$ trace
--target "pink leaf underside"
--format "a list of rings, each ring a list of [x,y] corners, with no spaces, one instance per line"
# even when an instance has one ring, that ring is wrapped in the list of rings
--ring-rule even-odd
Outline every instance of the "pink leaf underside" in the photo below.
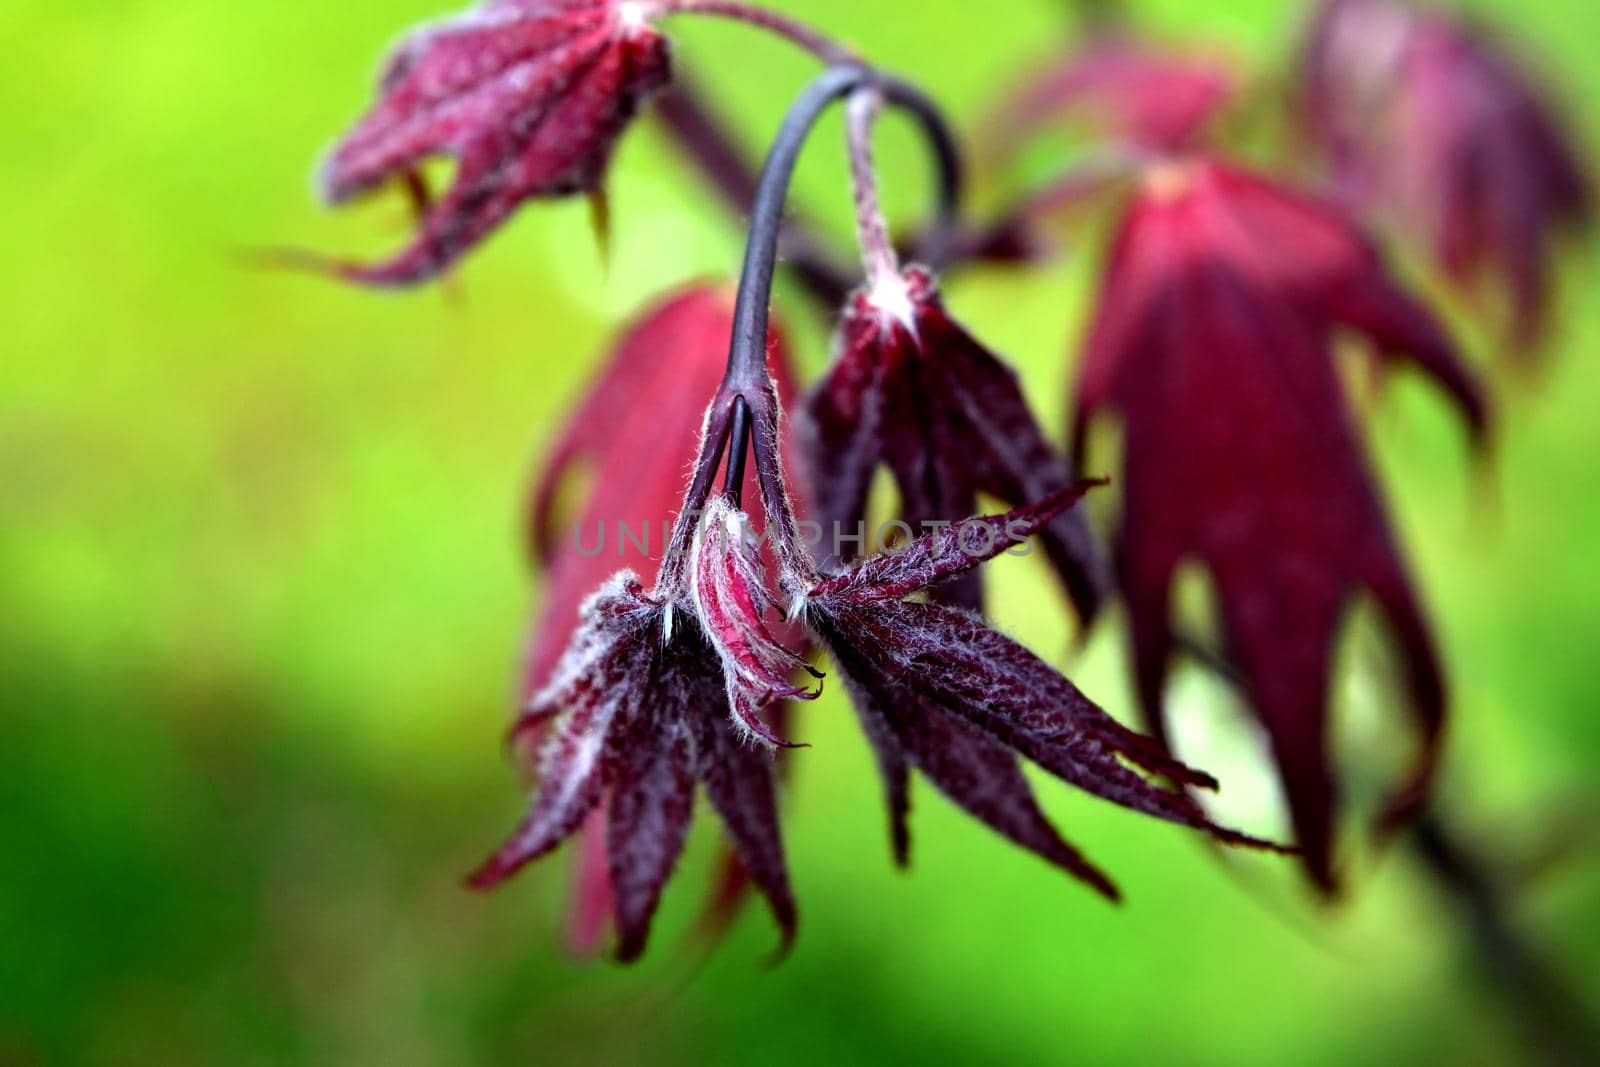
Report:
[[[643,101],[670,78],[666,41],[652,29],[624,24],[610,0],[577,3],[525,0],[487,4],[412,34],[395,53],[382,80],[378,102],[332,152],[321,176],[328,199],[338,202],[406,174],[427,157],[454,157],[458,169],[449,191],[426,210],[415,242],[389,261],[368,267],[351,266],[341,272],[354,280],[377,284],[407,284],[434,277],[503,222],[525,199],[596,189],[617,137]]]
[[[763,565],[757,548],[747,540],[748,519],[720,497],[709,503],[693,547],[692,590],[697,615],[711,644],[722,661],[731,711],[741,726],[769,745],[794,747],[773,733],[758,715],[767,704],[783,698],[814,699],[819,693],[794,684],[793,677],[803,671],[818,677],[801,656],[780,644],[763,618],[771,606],[763,584]]]
[[[799,431],[815,484],[814,508],[824,527],[852,531],[863,520],[873,473],[881,465],[892,471],[900,497],[899,517],[919,535],[928,524],[963,520],[974,513],[979,493],[993,495],[1014,506],[1030,503],[1073,485],[1071,466],[1049,442],[1030,412],[1014,374],[946,314],[927,275],[915,267],[905,275],[913,306],[912,328],[859,293],[847,313],[834,366],[811,394]],[[1079,515],[1068,512],[1040,532],[1047,554],[1084,618],[1092,617],[1105,578],[1087,527]],[[976,576],[966,576],[940,589],[941,600],[969,607],[978,607]]]
[[[1444,706],[1433,649],[1355,438],[1330,349],[1336,325],[1365,330],[1392,357],[1411,356],[1447,388],[1475,426],[1483,419],[1477,388],[1425,310],[1395,289],[1363,238],[1331,210],[1246,174],[1210,164],[1153,183],[1131,209],[1115,247],[1079,388],[1079,425],[1103,405],[1117,409],[1124,427],[1124,520],[1119,551],[1145,712],[1159,726],[1159,695],[1171,639],[1166,622],[1171,575],[1182,560],[1195,558],[1211,572],[1231,655],[1245,675],[1254,708],[1271,736],[1302,848],[1314,878],[1331,885],[1332,781],[1325,748],[1328,660],[1336,629],[1353,593],[1365,588],[1388,614],[1406,656],[1423,750],[1414,780],[1426,778]]]

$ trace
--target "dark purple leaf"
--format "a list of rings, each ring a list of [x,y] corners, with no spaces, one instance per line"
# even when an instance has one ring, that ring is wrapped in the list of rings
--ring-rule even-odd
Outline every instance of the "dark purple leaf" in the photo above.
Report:
[[[1004,515],[973,517],[947,524],[889,552],[881,553],[834,577],[824,580],[811,591],[813,596],[824,596],[835,602],[896,600],[971,570],[1006,551],[1018,550],[1029,538],[1052,526],[1057,518],[1074,507],[1087,491],[1106,482],[1085,480]]]
[[[1152,728],[1161,729],[1164,679],[1173,642],[1168,620],[1172,575],[1184,561],[1197,561],[1212,574],[1229,656],[1241,671],[1251,704],[1271,738],[1308,872],[1331,889],[1334,788],[1326,747],[1329,658],[1340,622],[1356,593],[1372,591],[1400,637],[1412,683],[1421,752],[1404,795],[1414,797],[1431,772],[1444,703],[1438,665],[1356,438],[1331,349],[1336,328],[1353,326],[1393,360],[1406,355],[1448,389],[1476,430],[1485,422],[1478,388],[1429,314],[1390,282],[1369,243],[1335,208],[1218,162],[1199,161],[1152,171],[1131,206],[1115,243],[1078,388],[1079,437],[1092,414],[1113,408],[1123,423],[1124,515],[1118,549],[1121,583],[1128,605],[1141,703]]]
[[[899,516],[917,535],[938,524],[962,521],[975,512],[979,494],[993,495],[1013,506],[1030,503],[1075,484],[1069,464],[1049,443],[1029,411],[1013,372],[975,341],[944,310],[930,275],[913,267],[902,278],[857,294],[847,309],[835,363],[810,396],[798,427],[813,486],[814,512],[826,531],[855,532],[864,521],[868,486],[880,464],[891,471],[900,495]],[[1042,533],[1049,556],[1083,618],[1093,617],[1105,576],[1082,517],[1068,512]],[[945,601],[976,609],[980,599],[975,574],[944,585],[936,594]],[[847,551],[825,563],[847,562],[854,554]]]
[[[375,106],[333,150],[320,175],[325,196],[335,203],[412,173],[425,158],[448,155],[458,163],[454,180],[445,195],[427,208],[414,243],[385,264],[341,267],[343,276],[370,284],[409,284],[435,277],[502,223],[525,199],[593,190],[599,186],[614,143],[642,102],[670,79],[666,40],[636,16],[640,6],[613,0],[492,0],[457,16],[412,33],[390,58]]]
[[[878,756],[885,779],[895,860],[903,866],[909,856],[907,760],[916,766],[946,796],[996,831],[1088,883],[1110,899],[1120,897],[1113,883],[1062,839],[1040,811],[1011,749],[878,669],[839,633],[829,640],[850,685],[854,705]]]
[[[538,785],[528,815],[509,842],[470,879],[475,888],[490,888],[575,833],[591,811],[603,812],[608,875],[603,890],[613,903],[621,959],[632,960],[642,953],[660,894],[682,848],[691,814],[694,781],[702,780],[755,884],[768,896],[787,940],[794,928],[794,906],[788,890],[771,781],[773,762],[767,754],[742,745],[730,716],[721,664],[690,611],[680,609],[669,637],[666,604],[645,595],[636,579],[626,573],[616,576],[586,603],[579,625],[548,686],[529,701],[529,714],[540,718],[547,733]]]
[[[647,709],[622,732],[612,735],[615,779],[610,801],[607,841],[610,877],[619,937],[617,957],[626,962],[637,958],[643,951],[661,890],[681,852],[692,813],[697,768],[695,758],[696,743],[687,724],[668,710]]]
[[[957,534],[948,531],[917,540],[903,557],[871,559],[846,574],[814,585],[805,598],[804,617],[839,664],[885,776],[895,854],[903,861],[907,841],[905,768],[908,762],[923,771],[947,795],[995,829],[1114,897],[1117,893],[1108,879],[1056,835],[1039,811],[1015,761],[1021,755],[1069,783],[1127,808],[1204,831],[1229,844],[1276,847],[1213,824],[1183,788],[1164,788],[1143,775],[1160,776],[1177,787],[1216,787],[1212,778],[1173,759],[1159,744],[1116,723],[1049,665],[989,626],[976,614],[941,604],[902,599],[932,582],[970,568],[997,552],[972,556],[961,551]],[[1079,485],[1032,507],[977,521],[994,529],[1033,530],[1054,520],[1086,487]]]

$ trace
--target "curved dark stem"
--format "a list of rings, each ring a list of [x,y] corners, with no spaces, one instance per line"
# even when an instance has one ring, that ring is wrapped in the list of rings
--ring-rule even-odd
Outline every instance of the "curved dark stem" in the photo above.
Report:
[[[924,132],[935,164],[938,193],[935,221],[913,247],[913,255],[936,269],[946,267],[959,245],[958,218],[964,172],[958,141],[939,108],[922,91],[899,79],[854,63],[835,66],[812,82],[793,107],[772,148],[760,180],[754,179],[725,127],[691,86],[679,85],[658,103],[659,114],[679,143],[732,208],[751,219],[749,249],[758,248],[755,226],[767,211],[777,211],[778,243],[774,245],[770,234],[761,233],[762,245],[776,257],[781,254],[806,290],[828,313],[834,313],[858,282],[853,273],[839,264],[805,227],[782,225],[782,210],[798,149],[823,110],[834,100],[866,84],[878,85],[889,104],[910,114]],[[779,155],[786,135],[797,137],[780,185],[765,192],[778,198],[776,204],[763,201],[763,185]],[[809,107],[809,119],[791,125]],[[762,291],[770,292],[770,280]]]
[[[799,152],[821,114],[833,101],[869,84],[881,90],[886,102],[910,114],[922,127],[935,157],[939,185],[938,212],[942,229],[955,226],[961,193],[962,170],[954,136],[936,105],[916,88],[896,78],[859,65],[847,64],[833,67],[812,81],[792,106],[768,154],[751,207],[749,238],[740,282],[724,388],[746,389],[765,383],[767,321],[769,303],[782,226],[783,209]]]
[[[1425,869],[1460,907],[1484,976],[1490,980],[1527,1039],[1551,1064],[1591,1064],[1600,1062],[1600,1030],[1592,1007],[1586,1006],[1555,970],[1527,944],[1515,926],[1501,888],[1487,870],[1488,865],[1462,842],[1434,809],[1423,812],[1411,827],[1410,840]]]
[[[917,89],[889,75],[852,63],[834,66],[813,80],[791,106],[768,154],[751,203],[749,233],[736,302],[725,376],[708,410],[699,458],[659,574],[658,588],[670,596],[681,583],[685,558],[730,436],[735,438],[729,465],[742,471],[748,446],[753,444],[764,505],[782,558],[792,561],[803,579],[811,570],[808,555],[797,537],[794,516],[783,482],[777,439],[778,410],[767,364],[768,312],[782,229],[784,206],[801,149],[820,116],[832,102],[866,85],[878,89],[888,103],[912,114],[925,130],[938,163],[940,217],[952,224],[960,197],[961,170],[954,140],[937,107]],[[742,401],[746,428],[741,434],[734,431]]]
[[[698,91],[680,76],[675,85],[659,99],[655,110],[689,160],[696,165],[729,208],[742,220],[752,211],[758,182],[754,168],[735,146],[736,140]],[[809,297],[827,314],[835,314],[857,282],[850,266],[826,250],[808,227],[792,218],[784,227],[780,243],[780,257]]]
[[[777,444],[778,413],[766,365],[769,306],[784,204],[800,150],[822,112],[833,102],[865,86],[877,89],[888,104],[906,110],[920,123],[932,147],[938,167],[940,229],[954,229],[961,190],[961,168],[953,137],[936,106],[916,88],[889,76],[854,64],[833,67],[812,81],[791,108],[767,157],[752,207],[749,238],[736,304],[727,368],[722,388],[725,394],[739,393],[750,403],[756,424],[754,439],[757,472],[767,517],[779,555],[789,569],[781,581],[791,589],[808,585],[816,575],[809,554],[797,536],[794,516],[781,473],[781,454]]]
[[[789,110],[767,156],[751,206],[748,238],[735,307],[733,328],[723,388],[740,391],[758,389],[767,381],[766,360],[769,304],[786,200],[801,149],[822,112],[834,101],[867,83],[872,76],[866,68],[853,64],[830,68],[807,86]]]

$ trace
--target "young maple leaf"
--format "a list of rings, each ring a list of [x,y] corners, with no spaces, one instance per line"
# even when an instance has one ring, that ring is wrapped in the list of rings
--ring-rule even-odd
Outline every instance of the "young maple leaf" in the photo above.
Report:
[[[543,572],[541,610],[525,661],[525,694],[541,686],[567,643],[581,603],[602,582],[622,566],[638,571],[646,583],[653,583],[667,542],[664,533],[681,506],[684,474],[683,459],[699,440],[706,399],[721,379],[733,324],[732,295],[721,285],[700,282],[660,299],[628,328],[551,445],[535,479],[528,521],[531,553]],[[782,403],[797,396],[788,349],[776,324],[769,330],[768,363]],[[587,490],[567,522],[560,519],[562,496],[581,474]],[[759,499],[752,510],[758,525],[762,522]]]
[[[645,593],[633,573],[614,576],[585,604],[579,626],[548,685],[528,702],[523,721],[546,728],[537,792],[526,816],[508,842],[469,879],[476,888],[490,888],[573,835],[595,811],[603,811],[608,883],[618,935],[618,958],[629,961],[642,954],[662,889],[682,850],[692,814],[696,783],[701,783],[724,824],[746,872],[768,900],[787,945],[795,927],[795,909],[784,862],[768,751],[748,745],[729,714],[720,661],[689,612],[674,620],[668,637],[668,603]]]
[[[628,567],[653,584],[667,544],[667,530],[682,504],[683,456],[692,449],[700,434],[705,399],[722,377],[732,325],[732,296],[722,285],[694,284],[660,300],[629,327],[550,449],[535,482],[528,522],[532,555],[542,571],[540,608],[529,633],[520,691],[525,702],[545,686],[574,632],[583,602],[619,568]],[[581,954],[595,951],[607,929],[614,906],[604,834],[605,812],[591,814],[577,852],[567,934],[570,946]],[[723,926],[743,896],[728,887],[749,884],[735,853],[722,859],[707,923]],[[796,395],[787,350],[776,327],[769,332],[768,361],[782,399]],[[586,489],[569,522],[558,521],[562,496],[582,470]],[[518,748],[535,750],[545,727],[519,719]],[[763,711],[772,731],[782,731],[788,704],[778,700]]]
[[[788,943],[795,921],[772,792],[770,746],[745,743],[765,736],[744,717],[788,684],[781,670],[798,665],[765,624],[760,562],[744,538],[746,520],[728,490],[698,517],[681,516],[655,591],[647,595],[632,573],[617,574],[585,604],[580,625],[550,679],[524,710],[523,729],[546,732],[538,788],[527,814],[508,842],[471,878],[474,886],[490,887],[575,834],[586,820],[604,820],[606,870],[622,960],[641,954],[659,898],[684,843],[698,781],[727,825],[745,874],[766,896]],[[1158,787],[1135,767],[1183,786],[1214,787],[1211,778],[1174,760],[1156,743],[1116,724],[1048,666],[965,611],[905,598],[967,571],[1057,520],[1083,493],[1081,484],[1007,515],[974,519],[915,540],[897,555],[874,559],[831,579],[817,574],[798,539],[776,457],[777,402],[770,387],[730,396],[719,387],[686,500],[695,503],[720,463],[731,421],[746,427],[731,436],[739,450],[754,440],[759,488],[775,521],[778,571],[800,617],[823,638],[844,670],[888,777],[898,855],[905,856],[906,769],[915,764],[949,795],[991,826],[1114,898],[1111,882],[1058,837],[1039,810],[1015,759],[1021,754],[1069,782],[1126,807],[1209,832],[1224,842],[1266,845],[1212,824],[1188,794]]]
[[[1162,691],[1171,647],[1169,592],[1176,567],[1191,558],[1211,572],[1229,655],[1241,672],[1251,705],[1269,734],[1307,870],[1326,889],[1334,885],[1331,856],[1335,786],[1326,748],[1329,658],[1338,626],[1354,594],[1368,591],[1388,617],[1405,658],[1421,751],[1403,799],[1415,799],[1431,774],[1446,701],[1432,640],[1385,519],[1344,401],[1332,349],[1336,329],[1351,328],[1392,358],[1407,357],[1444,387],[1478,433],[1484,424],[1480,393],[1432,317],[1391,283],[1372,247],[1335,208],[1215,161],[1200,160],[1157,168],[1134,197],[1113,248],[1078,385],[1078,440],[1091,416],[1110,407],[1121,416],[1124,446],[1124,509],[1118,547],[1120,581],[1128,606],[1140,701],[1152,728],[1162,728]]]
[[[914,540],[893,555],[881,555],[813,586],[804,595],[802,615],[838,664],[885,779],[895,857],[903,864],[908,857],[908,770],[914,766],[953,801],[1004,836],[1076,876],[1112,900],[1119,896],[1114,883],[1058,835],[1039,809],[1017,760],[1021,755],[1070,784],[1129,809],[1208,832],[1229,843],[1272,847],[1211,823],[1189,795],[1152,784],[1139,770],[1181,785],[1214,788],[1213,779],[1170,758],[1158,744],[1118,724],[1054,669],[968,611],[906,597],[969,571],[1014,544],[1043,531],[1077,502],[1090,483],[1081,483],[1006,515],[974,518]]]
[[[773,702],[784,698],[813,699],[821,692],[795,685],[792,679],[801,672],[821,677],[801,656],[781,643],[763,618],[772,605],[764,585],[764,571],[760,552],[754,543],[749,518],[722,496],[708,503],[695,537],[690,566],[692,604],[704,632],[723,663],[729,704],[735,723],[756,739],[770,745],[793,747],[770,731],[759,712]]]
[[[1074,484],[1069,463],[1048,440],[1030,412],[1013,371],[989,352],[944,310],[931,275],[914,266],[899,276],[856,293],[846,310],[834,364],[806,402],[796,428],[811,483],[813,513],[826,531],[855,531],[863,522],[874,471],[882,464],[892,472],[901,497],[899,517],[914,529],[958,521],[974,513],[980,492],[1018,506]],[[1092,618],[1107,579],[1082,516],[1065,511],[1041,532],[1044,549],[1084,620]],[[974,573],[940,591],[945,600],[976,608],[981,600]]]
[[[1304,62],[1304,88],[1309,130],[1330,156],[1340,186],[1362,206],[1382,213],[1429,245],[1434,259],[1457,284],[1474,291],[1493,278],[1508,294],[1512,313],[1510,337],[1517,351],[1529,350],[1543,333],[1549,296],[1549,260],[1555,240],[1567,229],[1585,226],[1592,218],[1591,188],[1579,156],[1546,100],[1491,39],[1439,11],[1386,0],[1325,0],[1313,24]]]
[[[1172,152],[1191,147],[1235,94],[1236,78],[1220,60],[1200,53],[1172,50],[1115,34],[1102,34],[1038,70],[1005,101],[993,122],[1002,149],[1007,151],[1042,128],[1069,118],[1083,123],[1102,136],[1142,151]]]
[[[320,177],[324,197],[335,204],[411,173],[427,158],[446,155],[456,160],[457,171],[447,194],[424,209],[418,235],[406,249],[383,264],[339,267],[345,278],[373,284],[406,285],[435,277],[507,219],[523,200],[597,190],[617,137],[645,99],[670,79],[667,41],[640,17],[641,5],[623,0],[488,0],[465,13],[414,32],[393,52],[381,77],[378,102],[329,155]]]

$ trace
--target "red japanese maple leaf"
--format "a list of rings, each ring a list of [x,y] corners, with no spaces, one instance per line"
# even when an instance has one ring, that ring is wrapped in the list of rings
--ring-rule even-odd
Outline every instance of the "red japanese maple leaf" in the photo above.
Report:
[[[967,610],[909,597],[957,578],[1017,543],[1044,531],[1093,484],[1084,481],[1004,515],[969,518],[913,540],[898,553],[880,555],[812,586],[801,601],[804,618],[839,666],[884,778],[895,857],[903,865],[909,857],[909,771],[917,768],[944,794],[997,832],[1070,873],[1112,900],[1120,896],[1114,882],[1059,836],[1039,808],[1018,761],[1024,757],[1067,783],[1131,810],[1204,831],[1227,843],[1276,848],[1212,823],[1186,792],[1175,792],[1147,780],[1140,771],[1186,787],[1216,788],[1213,778],[1173,759],[1160,745],[1116,722],[1051,666]]]
[[[1043,66],[1007,99],[994,120],[1003,148],[1013,147],[1021,138],[1051,124],[1071,119],[1116,142],[1139,149],[1172,151],[1191,146],[1235,93],[1236,79],[1218,59],[1199,53],[1165,48],[1120,35],[1100,35]]]
[[[692,603],[708,640],[722,660],[733,722],[752,738],[771,745],[788,746],[761,718],[761,710],[783,698],[813,699],[821,692],[794,684],[794,676],[805,673],[821,677],[799,654],[782,643],[766,620],[775,605],[765,588],[765,569],[749,517],[721,496],[708,503],[695,539],[690,571]]]
[[[583,602],[618,569],[630,568],[653,584],[666,548],[667,531],[682,503],[683,456],[692,450],[701,430],[705,400],[722,376],[732,324],[732,295],[721,285],[697,283],[660,300],[627,329],[548,452],[532,492],[529,525],[532,553],[542,572],[540,608],[529,635],[521,686],[524,702],[543,688],[573,635]],[[591,815],[578,852],[567,936],[575,951],[593,952],[610,923],[614,906],[602,811]],[[737,857],[728,856],[706,922],[718,927],[732,914],[743,895],[729,888],[748,884]],[[775,328],[769,336],[768,361],[782,398],[795,396],[786,348]],[[765,728],[781,734],[786,728],[787,703],[779,701],[764,708]],[[575,508],[560,507],[580,477],[585,490]],[[521,736],[519,747],[532,752],[538,737]]]
[[[1578,152],[1547,99],[1492,38],[1435,9],[1385,0],[1326,0],[1313,25],[1304,63],[1305,96],[1311,132],[1330,154],[1341,188],[1364,208],[1375,209],[1429,246],[1435,260],[1458,284],[1478,292],[1481,281],[1494,280],[1509,296],[1515,349],[1526,351],[1543,332],[1550,287],[1548,264],[1554,242],[1564,231],[1585,225],[1592,219],[1592,191]]]
[[[617,137],[643,101],[669,80],[668,47],[663,37],[640,17],[643,6],[618,0],[489,0],[463,14],[413,32],[393,53],[380,80],[379,101],[333,149],[320,176],[327,199],[337,203],[411,173],[428,157],[451,156],[458,166],[448,193],[423,209],[419,234],[405,250],[383,264],[341,266],[344,277],[375,284],[410,284],[434,277],[500,225],[524,200],[597,189]]]
[[[787,943],[794,929],[795,911],[784,862],[772,780],[772,761],[766,750],[745,743],[728,712],[722,669],[691,614],[669,625],[669,603],[646,593],[633,574],[623,571],[604,584],[584,605],[581,622],[549,682],[527,703],[522,722],[546,727],[535,796],[524,819],[504,846],[471,877],[472,885],[487,889],[558,846],[594,816],[594,832],[604,832],[605,887],[619,934],[618,957],[630,961],[643,952],[660,894],[682,850],[693,814],[695,785],[702,783],[752,881],[766,894]]]
[[[1014,507],[1030,503],[1073,484],[1071,465],[1046,436],[1031,413],[1014,371],[975,340],[945,309],[931,274],[914,267],[854,296],[845,311],[835,363],[809,396],[797,428],[812,483],[814,511],[827,532],[856,530],[865,518],[870,483],[880,465],[891,471],[900,495],[899,517],[917,533],[926,527],[963,520],[975,511],[979,494],[989,494]],[[1084,619],[1092,618],[1107,579],[1081,513],[1065,510],[1042,531],[1041,540],[1050,561]],[[945,600],[976,608],[980,602],[975,573],[969,573],[940,590]]]
[[[1336,789],[1326,749],[1329,659],[1337,628],[1354,594],[1368,592],[1387,616],[1404,656],[1421,751],[1398,805],[1417,795],[1432,771],[1446,700],[1432,640],[1384,516],[1342,393],[1332,349],[1337,331],[1353,329],[1391,359],[1407,358],[1445,388],[1478,432],[1484,423],[1481,395],[1432,316],[1390,282],[1374,249],[1336,209],[1237,168],[1202,160],[1157,168],[1133,197],[1113,248],[1078,385],[1078,436],[1095,413],[1111,408],[1121,416],[1124,445],[1124,511],[1118,546],[1120,581],[1129,607],[1139,698],[1152,727],[1161,729],[1163,688],[1172,641],[1168,597],[1175,569],[1188,559],[1203,565],[1213,577],[1227,649],[1271,741],[1308,871],[1321,886],[1334,885],[1331,850]]]

